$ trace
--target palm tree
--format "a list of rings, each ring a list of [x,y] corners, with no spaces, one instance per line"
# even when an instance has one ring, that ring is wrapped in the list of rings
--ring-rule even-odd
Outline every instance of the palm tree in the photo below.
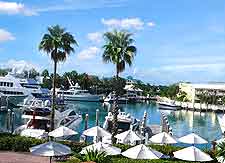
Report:
[[[56,81],[57,63],[60,62],[65,61],[68,56],[73,52],[74,52],[74,49],[72,45],[77,45],[77,43],[73,36],[68,32],[66,32],[65,28],[62,28],[58,25],[54,26],[48,27],[48,33],[44,34],[44,35],[39,45],[39,50],[42,51],[46,52],[50,56],[53,61],[54,65],[53,84],[52,104],[51,121],[51,130],[54,130],[54,125],[55,105],[55,95]]]
[[[217,155],[216,153],[217,159],[218,159],[222,162],[224,162],[225,160],[225,142],[222,142],[218,144],[217,147]]]
[[[136,47],[133,45],[134,41],[135,40],[131,38],[132,34],[124,30],[120,31],[115,30],[111,32],[106,32],[104,35],[105,41],[105,45],[103,46],[103,50],[104,50],[102,58],[104,63],[113,63],[116,67],[116,78],[118,82],[119,77],[119,73],[123,72],[125,69],[127,63],[130,67],[132,64],[132,62],[137,51]],[[118,122],[117,118],[118,112],[117,100],[116,100],[113,107],[112,111],[113,117],[112,136],[112,142],[115,143],[115,135],[117,134],[118,126]],[[118,91],[114,90],[116,91],[116,95],[118,98]]]

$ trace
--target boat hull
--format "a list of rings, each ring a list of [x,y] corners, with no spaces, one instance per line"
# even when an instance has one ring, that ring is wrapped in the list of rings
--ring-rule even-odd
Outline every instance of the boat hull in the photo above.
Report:
[[[178,106],[174,105],[165,104],[159,103],[158,104],[159,109],[170,110],[177,110],[178,108]]]
[[[8,100],[9,104],[14,105],[12,106],[17,106],[18,104],[23,102],[23,100],[28,96],[26,95],[23,95],[19,96],[8,96]]]
[[[91,96],[68,96],[64,95],[64,100],[67,101],[80,101],[95,102],[100,102],[100,97],[98,96],[93,96],[95,95]]]

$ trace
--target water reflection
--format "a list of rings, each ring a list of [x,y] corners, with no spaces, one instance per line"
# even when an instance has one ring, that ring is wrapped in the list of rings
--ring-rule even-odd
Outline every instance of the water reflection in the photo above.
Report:
[[[217,116],[216,113],[211,112],[209,113],[201,112],[197,112],[182,110],[178,111],[176,111],[168,115],[169,121],[173,129],[174,134],[179,137],[180,137],[186,134],[193,132],[203,137],[209,141],[211,141],[217,139],[221,137],[221,131],[217,120]]]
[[[119,105],[121,111],[124,111],[128,113],[138,119],[142,119],[143,115],[146,110],[147,114],[147,124],[160,124],[161,111],[168,116],[169,122],[173,130],[174,135],[178,137],[182,136],[189,133],[194,132],[199,135],[210,141],[221,137],[221,131],[217,119],[217,115],[214,113],[204,113],[182,110],[179,111],[159,110],[156,105],[153,101],[153,103],[146,104],[148,103],[127,104],[123,104]],[[95,125],[96,117],[96,109],[99,109],[99,125],[103,125],[106,116],[109,110],[111,110],[112,106],[111,104],[94,103],[80,102],[72,102],[68,103],[68,108],[73,108],[77,112],[82,113],[84,119],[85,114],[89,114],[88,127],[91,127]],[[0,113],[0,131],[6,129],[6,121],[7,113]],[[17,127],[23,123],[21,117],[21,112],[18,110],[16,110],[15,124]],[[84,121],[75,129],[81,133],[84,129]]]

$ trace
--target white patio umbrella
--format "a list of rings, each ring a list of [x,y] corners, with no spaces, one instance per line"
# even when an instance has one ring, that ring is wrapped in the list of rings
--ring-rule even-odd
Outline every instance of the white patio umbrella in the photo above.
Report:
[[[129,149],[122,153],[123,156],[134,159],[159,159],[163,157],[164,155],[161,153],[157,151],[145,146],[146,145],[141,144],[139,145],[138,145]]]
[[[103,142],[99,142],[94,144],[93,144],[83,148],[81,152],[79,153],[84,154],[88,153],[87,152],[87,151],[96,150],[100,152],[105,152],[107,156],[108,155],[117,155],[121,154],[121,149],[120,149],[109,144],[101,143]]]
[[[190,133],[192,134],[189,134],[178,139],[180,142],[188,144],[205,144],[209,142],[207,141],[201,137],[194,133]]]
[[[98,137],[111,136],[111,134],[109,132],[98,126],[96,126],[91,128],[90,128],[84,131],[83,134],[83,135],[95,137]]]
[[[115,138],[117,138],[119,143],[126,144],[132,144],[136,141],[141,141],[141,139],[134,131],[130,130],[129,130],[127,131],[126,131],[116,135]]]
[[[175,158],[182,159],[180,160],[194,161],[198,161],[202,162],[200,161],[206,162],[204,161],[209,161],[213,160],[209,155],[203,152],[199,149],[193,146],[191,146],[175,152],[173,152]]]
[[[50,163],[51,163],[51,160],[53,156],[61,156],[71,154],[71,149],[69,147],[55,142],[49,141],[49,142],[35,146],[31,148],[30,147],[30,152],[34,155],[36,155],[50,157]]]
[[[150,140],[152,142],[158,144],[176,144],[177,142],[175,138],[169,134],[165,132],[163,132],[158,134],[157,134],[151,137]]]
[[[50,134],[47,135],[57,138],[58,137],[62,137],[67,136],[79,134],[77,132],[67,127],[63,126],[62,126],[58,128],[57,128],[54,130],[48,133]]]

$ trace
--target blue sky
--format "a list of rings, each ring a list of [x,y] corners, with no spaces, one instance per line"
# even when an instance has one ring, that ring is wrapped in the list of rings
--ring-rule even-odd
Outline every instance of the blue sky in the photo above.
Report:
[[[162,0],[47,0],[43,1],[37,0],[14,0],[0,1],[0,67],[19,67],[25,68],[35,67],[41,71],[46,68],[52,71],[52,63],[48,56],[39,52],[37,48],[42,36],[46,31],[48,26],[58,24],[64,27],[74,35],[79,44],[76,48],[76,53],[71,55],[68,60],[60,65],[58,70],[62,73],[66,71],[75,70],[79,72],[85,72],[102,76],[112,76],[115,72],[114,66],[103,64],[101,59],[102,51],[101,47],[104,42],[101,37],[103,33],[114,28],[122,29],[126,29],[133,33],[138,52],[132,67],[126,69],[126,71],[121,75],[126,76],[131,75],[146,82],[154,84],[167,84],[181,81],[200,82],[211,82],[209,81],[223,82],[225,78],[225,4],[223,0],[172,0],[168,1]]]

